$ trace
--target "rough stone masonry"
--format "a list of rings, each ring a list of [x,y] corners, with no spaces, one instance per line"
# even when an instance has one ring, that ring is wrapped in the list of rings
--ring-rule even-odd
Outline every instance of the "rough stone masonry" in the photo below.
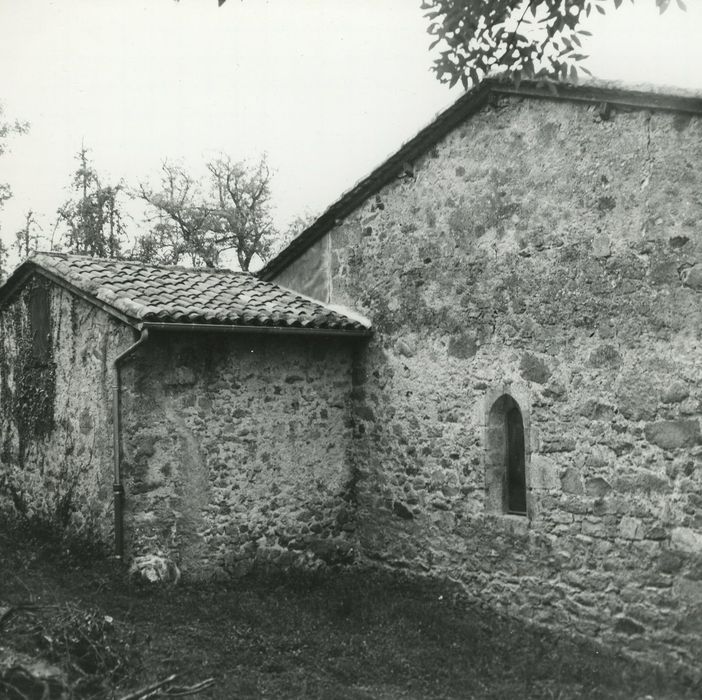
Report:
[[[135,342],[134,329],[44,275],[33,274],[0,309],[0,514],[13,516],[36,530],[63,533],[71,541],[115,552],[113,390],[121,385],[120,467],[124,497],[125,559],[135,574],[154,580],[244,575],[256,566],[286,569],[295,566],[311,568],[350,561],[355,556],[354,473],[351,464],[351,378],[356,346],[343,336],[258,333],[256,328],[236,333],[157,331],[122,366],[120,383],[115,382],[114,360]]]
[[[702,118],[674,112],[502,96],[482,108],[351,213],[275,277],[279,283],[351,307],[372,318],[376,334],[356,372],[354,458],[357,475],[360,550],[369,561],[458,579],[476,599],[526,620],[593,638],[650,660],[677,662],[699,675],[702,655],[702,349]],[[505,393],[518,403],[524,421],[528,499],[527,516],[508,515],[491,507],[485,495],[491,463],[486,447],[492,406]]]
[[[127,518],[134,568],[143,568],[148,576],[157,561],[173,562],[191,578],[247,574],[255,565],[283,569],[345,563],[354,558],[353,475],[348,457],[351,443],[350,392],[353,351],[345,339],[215,334],[208,337],[168,335],[153,341],[146,352],[125,371],[125,459]]]
[[[87,302],[42,278],[35,278],[29,282],[12,303],[0,310],[0,428],[2,439],[0,454],[0,512],[24,519],[40,530],[66,530],[82,541],[109,542],[112,529],[112,489],[111,362],[120,350],[133,342],[130,329]]]

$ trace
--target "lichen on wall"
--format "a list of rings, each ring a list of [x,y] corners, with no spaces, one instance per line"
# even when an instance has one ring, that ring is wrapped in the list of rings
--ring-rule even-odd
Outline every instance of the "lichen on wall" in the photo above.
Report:
[[[197,578],[215,575],[243,576],[256,566],[282,568],[319,566],[349,562],[355,557],[355,523],[352,496],[352,472],[348,457],[351,435],[349,406],[354,345],[349,339],[311,338],[288,336],[205,334],[182,336],[172,333],[153,336],[136,359],[123,370],[124,472],[126,492],[129,557],[136,558],[156,554],[173,562],[186,577]]]
[[[529,621],[580,633],[652,660],[668,659],[694,669],[702,651],[702,453],[700,430],[702,407],[702,282],[702,119],[646,110],[600,110],[594,105],[532,99],[500,98],[466,121],[413,165],[412,173],[383,188],[327,234],[324,244],[330,249],[331,302],[351,306],[372,319],[376,336],[363,355],[356,388],[354,458],[358,474],[359,539],[362,553],[374,562],[455,577],[478,599]],[[529,419],[528,518],[495,514],[486,505],[486,431],[490,407],[500,394],[512,395]],[[292,263],[285,273],[290,280],[305,272]]]

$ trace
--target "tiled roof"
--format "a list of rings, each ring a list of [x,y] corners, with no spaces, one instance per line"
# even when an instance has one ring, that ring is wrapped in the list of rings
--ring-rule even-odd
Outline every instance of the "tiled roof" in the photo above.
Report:
[[[132,261],[101,259],[53,252],[36,253],[18,268],[4,287],[13,287],[29,272],[37,269],[72,288],[138,323],[172,323],[215,324],[233,326],[257,326],[361,331],[369,329],[367,325],[356,319],[269,282],[265,282],[246,272],[236,272],[224,269],[196,269],[150,265]],[[0,290],[0,298],[5,297],[4,290]]]

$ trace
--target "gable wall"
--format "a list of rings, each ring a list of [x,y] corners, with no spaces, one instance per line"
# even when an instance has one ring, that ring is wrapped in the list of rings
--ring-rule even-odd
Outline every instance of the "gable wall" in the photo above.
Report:
[[[160,576],[160,569],[174,565],[188,578],[224,575],[242,576],[255,567],[315,567],[352,560],[355,546],[353,488],[354,478],[349,459],[351,432],[349,408],[354,344],[347,339],[253,334],[153,334],[123,374],[124,472],[127,510],[125,526],[130,559],[145,576]]]
[[[57,530],[66,527],[71,534],[102,542],[109,548],[112,535],[112,469],[111,364],[115,354],[133,342],[132,331],[99,309],[42,278],[36,278],[27,284],[14,301],[0,311],[0,432],[2,439],[0,454],[0,508],[7,513],[26,517],[34,524]],[[50,339],[44,357],[34,357],[30,313],[32,289],[37,285],[48,291]]]
[[[355,455],[362,553],[372,561],[460,578],[477,599],[536,623],[572,630],[654,660],[673,659],[693,668],[702,651],[702,452],[699,426],[702,396],[702,119],[673,114],[613,110],[561,102],[503,98],[465,123],[414,165],[414,176],[396,180],[342,222],[319,245],[330,250],[331,302],[351,306],[372,319],[376,334],[364,357],[357,390]],[[486,500],[486,439],[489,407],[504,392],[516,398],[527,421],[529,518],[491,514]],[[314,264],[304,256],[277,279],[299,290]]]
[[[294,265],[281,271],[275,280],[277,284],[328,304],[331,299],[331,261],[330,257],[331,249],[329,236],[325,236],[314,244],[297,259]]]

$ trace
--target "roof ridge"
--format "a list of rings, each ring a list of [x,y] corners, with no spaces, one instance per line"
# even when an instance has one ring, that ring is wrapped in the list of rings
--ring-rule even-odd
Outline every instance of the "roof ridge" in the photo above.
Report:
[[[146,262],[134,259],[126,258],[109,258],[57,251],[38,251],[33,252],[24,262],[32,261],[37,256],[47,256],[60,258],[64,260],[73,259],[99,262],[109,264],[124,264],[136,266],[147,267],[163,270],[179,270],[191,273],[223,274],[242,275],[257,278],[255,274],[249,271],[241,270],[235,270],[231,268],[223,267],[188,267],[184,265],[171,265]]]

